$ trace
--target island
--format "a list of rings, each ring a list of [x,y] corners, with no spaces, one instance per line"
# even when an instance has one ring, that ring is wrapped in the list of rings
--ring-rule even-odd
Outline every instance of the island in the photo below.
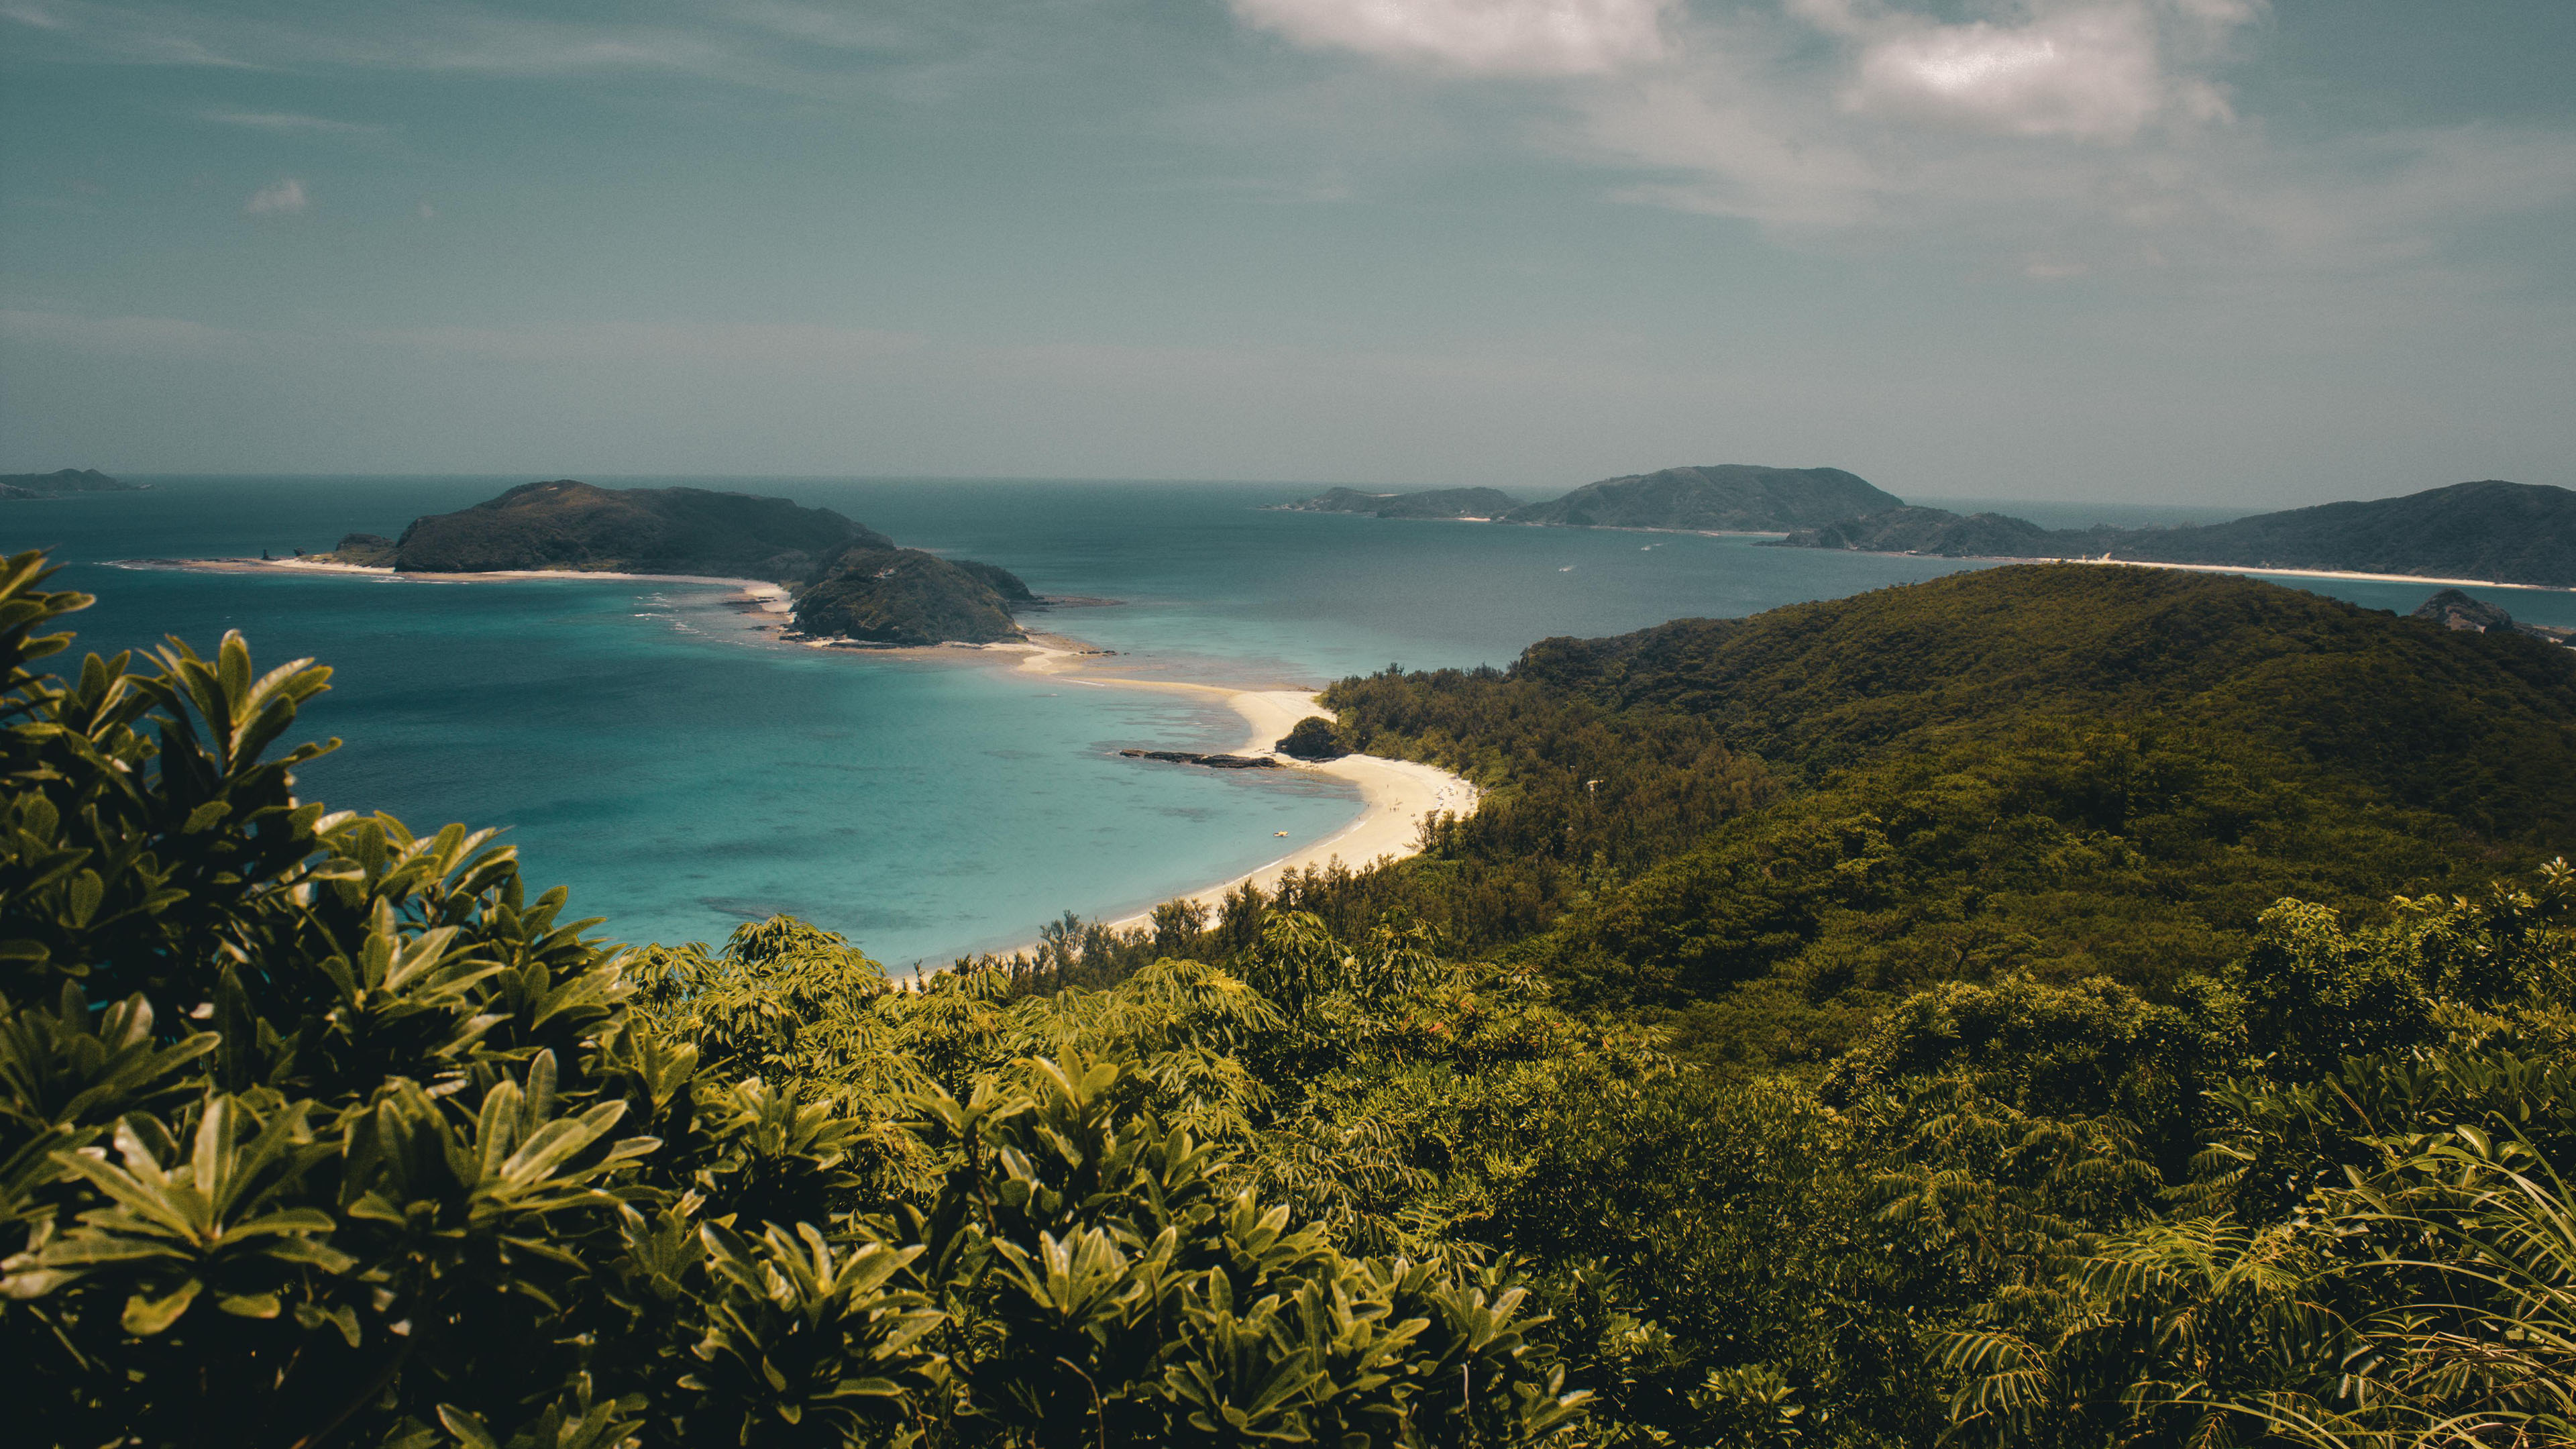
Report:
[[[1582,486],[1560,498],[1515,509],[1500,520],[1507,523],[1714,532],[1792,532],[1901,506],[1903,501],[1842,469],[1723,464],[1667,468],[1653,473],[1605,479]]]
[[[1334,512],[1363,514],[1379,518],[1484,521],[1500,518],[1519,506],[1516,498],[1490,487],[1447,488],[1406,493],[1375,493],[1337,486],[1315,497],[1273,506],[1276,511]]]
[[[1046,604],[1007,569],[911,549],[830,509],[803,507],[787,499],[686,487],[612,488],[566,479],[520,485],[470,508],[417,518],[395,539],[365,533],[345,535],[336,549],[304,562],[387,569],[411,575],[561,571],[741,578],[784,585],[793,603],[793,638],[885,646],[1012,642],[1026,637],[1012,611]]]
[[[1940,509],[1900,507],[1807,527],[1782,540],[1781,546],[1931,554],[1950,557],[2071,558],[2269,570],[2343,572],[2476,580],[2547,587],[2576,587],[2576,492],[2552,486],[2483,479],[2375,501],[2350,501],[2262,514],[2213,525],[2166,528],[2050,530],[2018,518],[1988,513],[1963,516]]]
[[[0,500],[22,500],[59,497],[72,494],[105,492],[146,491],[149,485],[121,481],[94,469],[65,469],[52,472],[0,475]]]

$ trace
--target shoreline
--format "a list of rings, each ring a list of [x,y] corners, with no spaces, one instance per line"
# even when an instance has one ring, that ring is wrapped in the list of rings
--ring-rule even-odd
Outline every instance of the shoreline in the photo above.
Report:
[[[1910,551],[1843,549],[1806,550],[1823,553],[1855,553],[1894,558],[1915,558],[1962,563],[2023,564],[2066,564],[2145,568],[2269,577],[2416,584],[2438,587],[2471,587],[2540,592],[2576,593],[2576,586],[2517,583],[2486,579],[2337,570],[2287,568],[2114,558],[1977,555],[1947,555]]]
[[[1315,693],[1299,689],[1262,689],[1118,676],[1083,678],[1071,672],[1097,653],[1081,653],[1079,642],[1059,637],[1026,647],[1017,671],[1047,679],[1096,687],[1156,690],[1222,702],[1244,720],[1250,736],[1231,753],[1279,758],[1283,768],[1332,776],[1357,784],[1362,796],[1361,814],[1331,834],[1297,847],[1263,865],[1197,889],[1164,897],[1149,908],[1102,923],[1116,931],[1148,924],[1154,908],[1173,901],[1199,902],[1215,913],[1226,895],[1248,883],[1269,892],[1284,875],[1337,861],[1356,869],[1417,854],[1421,821],[1433,813],[1473,814],[1482,793],[1469,780],[1429,765],[1355,753],[1328,761],[1298,761],[1276,754],[1273,746],[1298,720],[1312,715],[1332,719],[1332,712],[1317,705]],[[1004,959],[1033,952],[1040,942],[1033,940],[976,954]]]
[[[1155,905],[1175,900],[1203,902],[1214,912],[1226,894],[1249,882],[1268,892],[1286,874],[1339,860],[1354,868],[1417,854],[1420,822],[1433,812],[1473,813],[1481,793],[1470,781],[1428,765],[1354,753],[1331,761],[1296,761],[1276,755],[1272,745],[1305,716],[1332,717],[1308,690],[1233,686],[1096,673],[1113,653],[1066,636],[1027,629],[1024,642],[903,646],[824,638],[773,638],[777,643],[901,658],[956,661],[963,656],[998,665],[1011,655],[1013,673],[1090,687],[1159,691],[1224,704],[1244,721],[1249,738],[1233,752],[1279,758],[1283,768],[1333,776],[1359,787],[1361,811],[1335,832],[1291,848],[1263,865],[1203,887],[1160,898]],[[114,561],[118,566],[243,574],[274,570],[430,583],[566,580],[692,584],[730,588],[764,614],[785,615],[792,609],[782,585],[748,578],[571,570],[517,570],[462,574],[399,573],[391,568],[294,559],[135,559]],[[1106,923],[1122,930],[1150,921],[1152,907]],[[1031,951],[1038,943],[1034,940],[984,954],[1006,957]]]

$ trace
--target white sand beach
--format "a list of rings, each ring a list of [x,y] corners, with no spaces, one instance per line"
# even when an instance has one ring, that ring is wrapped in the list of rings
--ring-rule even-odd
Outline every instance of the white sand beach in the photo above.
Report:
[[[2401,574],[2183,563],[2109,558],[2081,558],[2054,560],[2001,560],[2005,562],[2069,562],[2228,574],[2416,584],[2440,587],[2476,587],[2547,592],[2576,592],[2563,587],[2477,579]]]
[[[1258,868],[1177,897],[1219,909],[1225,895],[1247,883],[1270,891],[1285,874],[1334,862],[1356,867],[1416,854],[1422,820],[1436,813],[1472,814],[1480,793],[1467,779],[1425,764],[1356,754],[1315,763],[1275,755],[1272,746],[1300,720],[1311,715],[1331,717],[1310,692],[1292,689],[1248,689],[1105,674],[1069,641],[1052,638],[1025,646],[987,646],[1023,651],[1022,671],[1095,687],[1144,689],[1193,695],[1224,704],[1245,719],[1250,735],[1235,753],[1275,756],[1285,768],[1309,771],[1351,781],[1361,789],[1364,805],[1360,816],[1334,834],[1289,850]],[[1141,912],[1108,923],[1121,929],[1146,923],[1151,912]],[[1033,947],[1034,943],[996,953],[1005,956]]]

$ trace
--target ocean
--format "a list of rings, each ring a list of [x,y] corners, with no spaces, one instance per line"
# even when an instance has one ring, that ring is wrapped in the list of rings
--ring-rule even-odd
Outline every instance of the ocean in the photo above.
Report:
[[[1199,771],[1119,757],[1118,748],[1228,749],[1243,743],[1236,715],[1159,692],[1102,689],[1016,672],[966,650],[932,658],[815,651],[754,634],[718,588],[603,580],[438,584],[367,577],[213,574],[118,565],[120,560],[327,550],[346,532],[396,534],[414,516],[473,504],[529,477],[148,477],[152,492],[0,504],[0,548],[48,547],[67,566],[58,583],[98,595],[74,651],[149,647],[172,633],[209,652],[225,629],[242,629],[263,666],[306,655],[335,667],[333,689],[306,711],[303,735],[347,742],[299,773],[300,792],[338,807],[388,811],[423,833],[449,821],[507,828],[534,888],[561,883],[614,941],[720,940],[738,922],[786,911],[838,931],[897,969],[1025,942],[1060,912],[1110,920],[1276,859],[1282,841],[1325,837],[1359,812],[1349,786],[1296,773]],[[1687,615],[1722,617],[1924,579],[1978,563],[1766,548],[1748,538],[1398,521],[1264,510],[1320,484],[591,477],[593,483],[728,487],[836,509],[909,545],[1004,565],[1041,593],[1113,600],[1027,621],[1111,650],[1165,678],[1306,688],[1385,667],[1505,665],[1540,637],[1616,633]],[[1973,500],[2055,526],[2217,521],[2230,511]],[[2411,611],[2434,585],[2282,580],[2373,608]],[[2576,594],[2481,590],[2520,619],[2576,626]]]

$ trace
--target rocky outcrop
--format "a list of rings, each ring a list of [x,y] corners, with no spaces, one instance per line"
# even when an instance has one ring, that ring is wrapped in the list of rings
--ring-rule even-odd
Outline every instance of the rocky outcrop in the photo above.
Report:
[[[1901,507],[1902,500],[1841,469],[1827,468],[1797,469],[1735,464],[1682,467],[1603,480],[1580,487],[1561,498],[1513,510],[1501,521],[1528,524],[1639,528],[1713,532],[1789,532]]]
[[[1273,769],[1282,767],[1276,759],[1266,756],[1248,756],[1225,753],[1204,753],[1128,748],[1117,752],[1123,757],[1195,765],[1218,769]]]
[[[2576,630],[2519,623],[2504,608],[2472,596],[2456,588],[2446,588],[2431,596],[2409,616],[2437,623],[2449,630],[2464,632],[2517,632],[2561,644],[2576,644]]]
[[[351,533],[344,536],[331,551],[318,557],[326,561],[370,567],[393,567],[397,558],[397,546],[394,540],[373,533]]]

